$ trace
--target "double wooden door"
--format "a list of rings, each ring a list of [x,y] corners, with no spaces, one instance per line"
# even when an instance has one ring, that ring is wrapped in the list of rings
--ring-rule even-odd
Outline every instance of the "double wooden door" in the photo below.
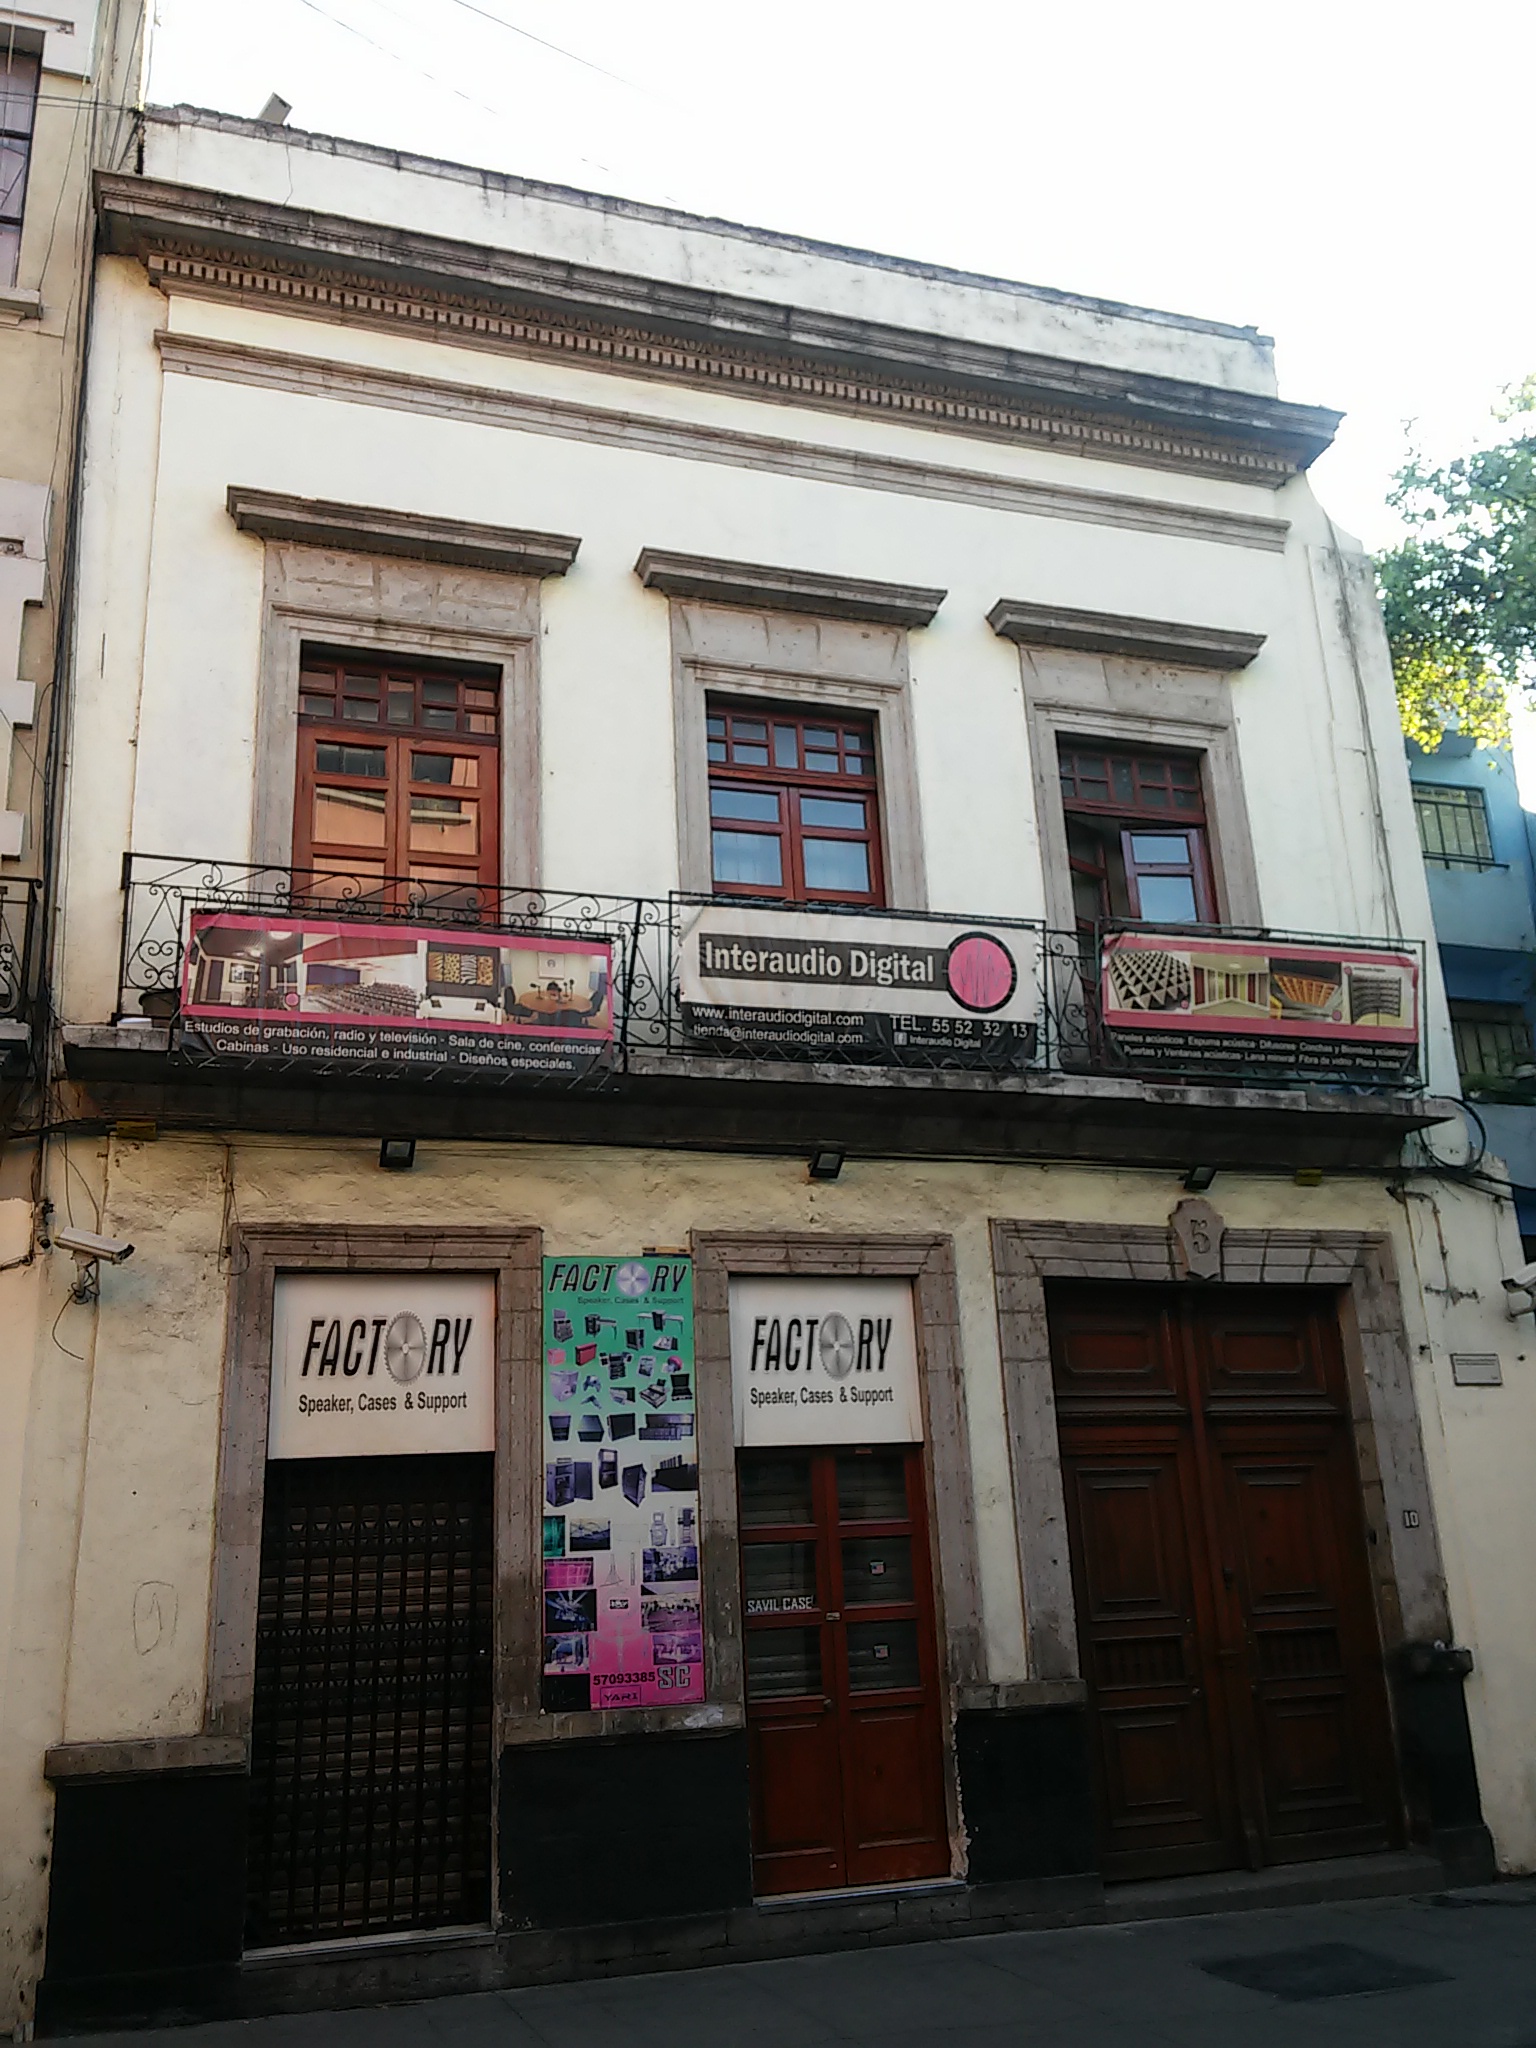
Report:
[[[755,1890],[770,1894],[889,1883],[948,1873],[950,1861],[942,1782],[938,1665],[919,1447],[742,1452],[739,1475]]]
[[[1105,1876],[1134,1878],[1290,1861],[1383,1848],[1397,1839],[1400,1812],[1343,1360],[1332,1301],[1303,1291],[1096,1286],[1052,1291],[1049,1302],[1054,1377],[1082,1667],[1089,1689]]]

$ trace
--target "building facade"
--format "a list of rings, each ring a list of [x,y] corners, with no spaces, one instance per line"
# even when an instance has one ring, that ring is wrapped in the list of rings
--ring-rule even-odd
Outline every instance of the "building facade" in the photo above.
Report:
[[[1267,343],[1253,331],[1089,301],[180,109],[147,116],[141,168],[103,181],[57,999],[63,1022],[47,1314],[31,1357],[6,1648],[6,1874],[22,2008],[49,2026],[159,2011],[222,2011],[1093,1915],[1111,1883],[1347,1857],[1437,1855],[1454,1874],[1529,1866],[1536,1829],[1519,1743],[1530,1700],[1531,1593],[1517,1574],[1532,1377],[1499,1283],[1521,1258],[1512,1210],[1469,1169],[1420,853],[1368,567],[1319,510],[1304,476],[1335,416],[1279,400]],[[1503,1384],[1464,1384],[1452,1357],[1493,1357]]]
[[[41,895],[47,852],[51,708],[60,648],[61,597],[68,575],[80,370],[92,258],[92,175],[97,166],[122,167],[132,148],[143,51],[143,7],[123,0],[68,0],[42,10],[0,5],[0,553],[0,873],[0,1085],[7,1123],[31,1074],[34,1008],[41,968]],[[9,1178],[0,1184],[0,1258],[8,1257],[16,1230],[26,1242],[33,1188],[12,1189]]]
[[[1522,806],[1510,750],[1480,748],[1459,734],[1447,733],[1434,753],[1410,752],[1410,771],[1462,1089],[1474,1110],[1479,1138],[1509,1174],[1522,1239],[1528,1252],[1536,1245],[1536,919],[1536,862],[1533,858],[1530,815]]]

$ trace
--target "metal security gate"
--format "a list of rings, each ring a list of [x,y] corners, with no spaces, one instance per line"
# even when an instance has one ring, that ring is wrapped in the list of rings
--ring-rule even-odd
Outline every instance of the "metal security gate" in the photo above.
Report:
[[[268,1463],[261,1557],[253,1720],[247,1945],[261,1947],[486,1921],[490,1911],[493,1531],[491,1455],[445,1455],[276,1461]]]

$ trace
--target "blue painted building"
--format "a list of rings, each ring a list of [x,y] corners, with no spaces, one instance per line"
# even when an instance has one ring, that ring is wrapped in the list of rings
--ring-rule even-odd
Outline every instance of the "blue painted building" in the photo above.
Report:
[[[1528,1251],[1536,1254],[1536,853],[1532,853],[1536,815],[1523,809],[1509,750],[1480,748],[1459,734],[1448,733],[1432,755],[1409,744],[1410,773],[1463,1089],[1486,1127],[1489,1150],[1504,1160],[1515,1187],[1520,1229]]]

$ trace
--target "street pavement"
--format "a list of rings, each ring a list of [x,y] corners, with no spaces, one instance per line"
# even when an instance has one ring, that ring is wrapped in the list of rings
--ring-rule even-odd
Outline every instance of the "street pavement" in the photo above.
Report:
[[[173,2048],[810,2048],[822,2043],[855,2048],[1216,2048],[1536,2048],[1536,1880],[1418,1898],[1355,1902],[1044,1932],[1023,1932],[438,1999],[412,2004],[92,2037],[99,2048],[163,2041]]]

